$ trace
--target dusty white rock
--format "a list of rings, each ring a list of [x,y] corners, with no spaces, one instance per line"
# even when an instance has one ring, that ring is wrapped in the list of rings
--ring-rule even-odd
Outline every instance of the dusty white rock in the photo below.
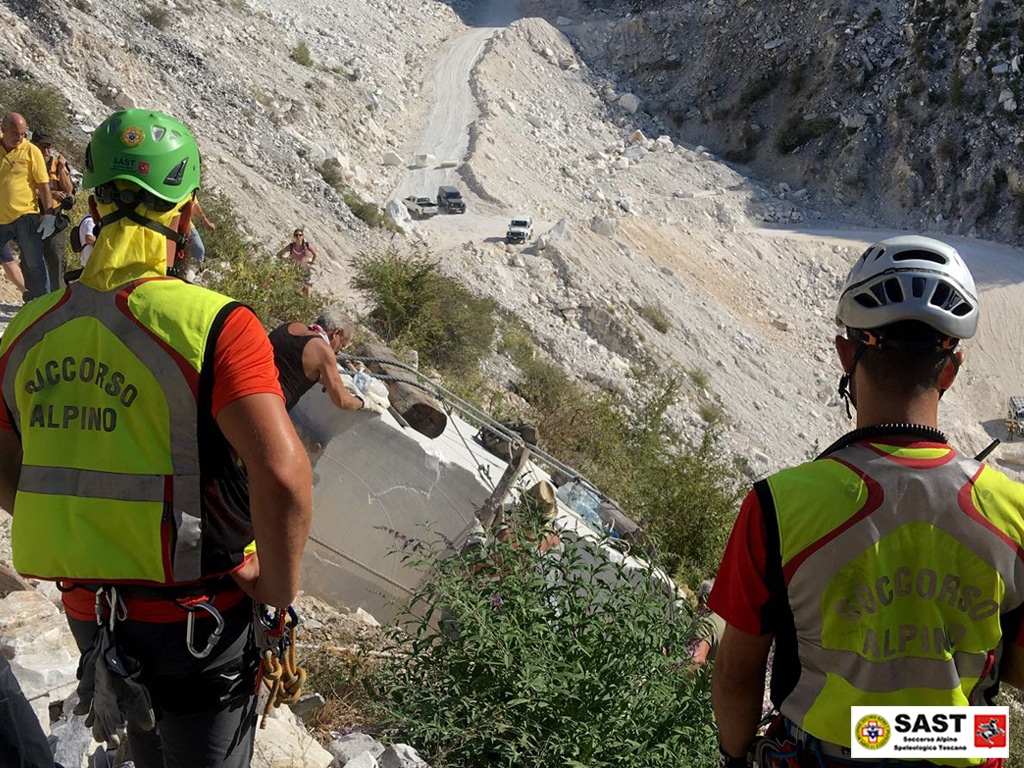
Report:
[[[403,158],[396,152],[392,150],[388,150],[383,156],[381,161],[382,165],[396,167],[403,165]]]
[[[634,94],[630,93],[626,93],[619,97],[618,104],[623,110],[630,114],[635,114],[640,108],[642,102],[640,98]]]

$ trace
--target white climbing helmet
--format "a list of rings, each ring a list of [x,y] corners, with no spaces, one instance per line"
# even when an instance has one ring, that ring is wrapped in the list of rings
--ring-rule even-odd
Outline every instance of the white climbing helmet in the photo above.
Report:
[[[915,320],[926,324],[942,334],[957,339],[968,339],[976,333],[979,317],[979,301],[974,279],[957,250],[948,244],[924,236],[901,236],[880,241],[870,246],[850,270],[840,297],[836,312],[836,325],[862,330],[877,329],[905,320]]]

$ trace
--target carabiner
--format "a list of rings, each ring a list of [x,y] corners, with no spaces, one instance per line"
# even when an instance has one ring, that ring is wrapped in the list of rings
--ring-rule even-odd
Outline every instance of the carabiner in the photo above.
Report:
[[[203,601],[189,606],[184,606],[188,614],[186,629],[186,647],[192,656],[198,659],[206,658],[212,651],[218,642],[225,626],[223,617],[213,604],[207,601]],[[216,626],[209,636],[206,647],[200,651],[196,650],[193,644],[195,615],[199,609],[204,610],[216,619]]]

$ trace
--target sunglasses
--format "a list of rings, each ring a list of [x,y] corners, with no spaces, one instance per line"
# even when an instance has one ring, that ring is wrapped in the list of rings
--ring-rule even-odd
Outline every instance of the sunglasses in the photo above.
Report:
[[[300,237],[304,236],[304,233],[302,232],[296,232],[292,235],[295,237]]]

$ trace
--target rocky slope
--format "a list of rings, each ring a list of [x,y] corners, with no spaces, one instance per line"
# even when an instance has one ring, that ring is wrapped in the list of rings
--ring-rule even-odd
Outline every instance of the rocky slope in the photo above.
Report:
[[[1021,52],[1024,47],[1024,16],[1020,4],[1001,0],[884,0],[869,3],[826,0],[775,3],[674,0],[652,4],[629,0],[571,0],[551,3],[528,0],[523,9],[554,21],[558,18],[586,64],[633,91],[646,109],[686,140],[704,143],[729,160],[749,166],[757,175],[810,190],[817,206],[836,215],[850,211],[893,226],[927,226],[941,232],[975,233],[1013,243],[1022,239],[1021,126]]]

